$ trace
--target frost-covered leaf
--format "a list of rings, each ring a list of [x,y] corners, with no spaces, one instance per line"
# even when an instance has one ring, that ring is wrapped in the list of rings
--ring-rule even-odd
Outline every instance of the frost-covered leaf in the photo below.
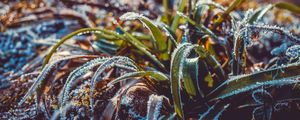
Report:
[[[219,120],[219,119],[222,114],[230,105],[231,104],[225,104],[221,102],[218,102],[213,105],[214,106],[209,107],[207,111],[201,114],[200,113],[200,117],[199,120]]]
[[[160,112],[163,105],[163,103],[164,97],[162,96],[160,96],[152,94],[152,95],[149,96],[149,99],[147,103],[147,120],[158,120],[159,115],[160,117]]]
[[[262,104],[267,103],[271,103],[273,101],[273,97],[272,96],[268,91],[260,89],[253,91],[252,96],[252,97],[256,103]]]
[[[282,44],[278,47],[274,48],[271,52],[272,55],[277,56],[283,54],[284,54],[285,51],[287,51],[287,45],[288,44],[284,43]]]
[[[44,88],[40,88],[43,86],[40,86],[46,78],[46,77],[50,72],[54,66],[63,61],[72,59],[77,58],[94,57],[96,56],[82,55],[74,55],[72,56],[71,56],[59,59],[52,62],[48,64],[44,67],[39,75],[36,79],[32,86],[30,87],[28,91],[20,101],[18,104],[20,105],[24,103],[28,97],[32,95],[34,91],[36,91]]]
[[[224,12],[220,17],[219,15],[219,18],[215,21],[214,25],[215,23],[215,26],[217,26],[224,21],[225,17],[231,13],[229,12],[231,12],[242,3],[246,0],[236,0],[232,2],[229,6]]]
[[[114,66],[116,66],[116,64],[128,64],[132,66],[134,66],[137,68],[137,66],[135,66],[135,63],[135,62],[130,59],[131,58],[120,56],[115,56],[103,62],[98,68],[91,79],[91,88],[89,96],[90,94],[90,102],[91,112],[94,113],[94,99],[93,94],[94,96],[94,91],[96,83],[100,81],[101,79],[102,81],[102,77],[100,76],[105,70]]]
[[[73,37],[77,35],[80,35],[90,33],[103,34],[101,33],[106,34],[113,35],[117,37],[118,39],[119,35],[114,32],[111,31],[98,28],[83,28],[81,29],[80,29],[69,34],[65,36],[60,40],[52,47],[47,55],[44,60],[42,68],[43,67],[45,67],[46,63],[47,65],[51,57],[57,49],[59,47],[68,40]]]
[[[191,44],[187,43],[185,43],[180,45],[174,50],[174,51],[172,55],[171,62],[170,72],[171,82],[171,90],[174,103],[175,112],[176,112],[179,117],[184,119],[184,115],[183,111],[180,91],[182,86],[181,84],[181,80],[183,76],[183,74],[187,74],[182,72],[183,68],[183,67],[185,59],[186,59],[191,51],[195,46]],[[196,92],[194,91],[188,91],[191,93]],[[190,87],[192,87],[191,85]]]
[[[195,58],[186,58],[186,59],[183,64],[182,72],[183,76],[183,81],[184,87],[190,97],[191,98],[197,95],[196,83],[197,83],[199,76],[199,65],[198,67],[199,58],[197,57]],[[199,90],[198,90],[202,98],[203,96],[204,98],[204,94],[200,88]]]
[[[140,77],[149,76],[154,79],[158,81],[165,81],[169,79],[167,76],[162,73],[158,71],[139,71],[135,72],[130,72],[123,75],[108,83],[107,86],[113,86],[114,84],[124,80],[136,77]]]
[[[269,4],[270,5],[259,7],[261,8],[258,8],[250,18],[248,21],[250,25],[251,24],[252,24],[261,19],[269,10],[273,8],[273,5]]]
[[[148,51],[148,47],[147,47],[137,39],[133,36],[127,32],[122,28],[119,28],[125,33],[126,37],[125,39],[134,46],[146,55],[152,60],[154,60],[152,61],[156,63],[154,64],[156,64],[160,67],[164,69],[165,68],[163,64],[157,59],[157,57],[150,52]]]
[[[294,45],[290,47],[286,50],[285,55],[293,59],[298,58],[300,57],[300,45]]]
[[[179,16],[184,18],[185,19],[191,24],[193,25],[200,30],[201,30],[205,33],[210,36],[215,40],[218,40],[218,37],[209,29],[202,24],[198,24],[187,16],[185,15],[181,12],[178,12],[177,10],[177,15],[179,15]]]
[[[291,64],[284,66],[263,71],[258,72],[251,74],[237,76],[230,79],[226,81],[218,87],[212,92],[210,93],[209,97],[213,100],[222,99],[235,95],[249,91],[264,85],[275,86],[281,86],[294,84],[299,82],[298,77],[299,79],[300,70],[299,72],[300,64],[298,63],[293,63],[295,64]]]
[[[151,20],[144,16],[140,14],[132,12],[129,12],[124,14],[119,18],[122,20],[140,20],[146,27],[147,28],[149,29],[152,34],[153,40],[154,40],[153,43],[154,47],[159,49],[160,50],[166,49],[167,46],[166,43],[165,39],[162,33],[156,24],[154,24]]]

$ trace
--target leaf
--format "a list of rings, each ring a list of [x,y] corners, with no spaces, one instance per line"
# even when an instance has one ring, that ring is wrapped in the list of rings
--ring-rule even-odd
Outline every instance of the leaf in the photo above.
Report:
[[[215,27],[219,25],[221,23],[222,23],[226,16],[229,15],[230,11],[231,12],[242,3],[246,0],[235,0],[235,1],[230,4],[230,5],[220,17],[216,20],[214,25]]]
[[[202,58],[207,64],[207,65],[211,67],[218,77],[219,78],[219,82],[221,82],[227,79],[228,76],[225,73],[220,63],[211,55],[201,46],[198,46],[196,49],[196,51],[199,55],[201,60]]]
[[[274,5],[274,6],[278,8],[285,9],[295,13],[300,14],[300,7],[294,4],[287,2],[279,2]]]
[[[205,15],[205,11],[206,13],[207,11],[209,8],[209,7],[204,5],[200,3],[200,1],[196,4],[196,8],[194,13],[194,17],[195,21],[197,24],[201,24],[201,17]]]
[[[294,84],[299,82],[300,81],[296,79],[300,77],[299,75],[300,73],[299,67],[300,69],[300,64],[298,63],[293,63],[295,64],[291,64],[281,67],[258,72],[252,74],[244,75],[237,76],[230,79],[225,82],[218,87],[208,95],[208,98],[212,100],[224,99],[231,96],[246,92],[254,89],[264,85],[274,85],[272,86],[278,85],[280,86]]]
[[[299,58],[300,54],[300,45],[294,45],[290,47],[285,51],[285,55],[293,59]]]
[[[175,32],[176,32],[177,27],[178,29],[179,20],[180,16],[177,14],[176,14],[171,25],[171,30]],[[177,11],[182,12],[183,12],[187,2],[187,0],[181,0],[180,5]]]
[[[97,58],[95,59],[90,61],[79,67],[78,67],[70,73],[61,91],[62,91],[61,94],[60,99],[61,105],[59,106],[64,106],[68,99],[68,95],[69,95],[72,84],[73,83],[75,83],[76,78],[81,76],[85,74],[90,70],[95,67],[101,64],[105,61],[109,59],[110,58]]]
[[[249,24],[252,24],[257,21],[261,19],[267,12],[273,8],[273,5],[270,4],[266,6],[263,6],[255,11],[253,15],[252,15],[248,21]]]
[[[153,43],[155,49],[157,49],[157,46],[159,50],[164,50],[166,47],[165,39],[162,33],[158,27],[158,26],[154,24],[151,20],[144,16],[140,14],[132,12],[128,12],[124,14],[119,18],[122,20],[138,20],[142,22],[146,27],[147,28],[149,29],[152,34],[153,40],[154,40]]]
[[[230,104],[223,105],[225,104],[221,101],[222,102],[218,102],[216,103],[207,110],[207,111],[200,115],[200,116],[199,120],[219,120],[219,118],[222,114],[230,105]]]
[[[48,64],[49,61],[51,57],[54,53],[58,47],[59,47],[65,42],[71,38],[77,35],[79,35],[89,33],[96,33],[101,34],[101,33],[113,35],[117,37],[121,37],[117,33],[110,31],[98,28],[84,28],[77,30],[69,34],[64,37],[59,41],[51,48],[49,52],[45,58],[43,63],[42,68],[44,68],[46,64]]]
[[[152,95],[149,96],[149,99],[147,103],[147,120],[157,120],[160,114],[161,109],[163,105],[163,101],[164,97],[162,96],[160,96],[152,94]]]
[[[252,97],[256,103],[260,104],[269,103],[273,102],[273,98],[271,94],[267,91],[265,90],[260,89],[253,91],[252,96]]]
[[[161,68],[165,69],[164,65],[156,58],[157,57],[153,55],[148,51],[146,46],[130,34],[124,30],[124,29],[120,27],[123,32],[125,33],[126,37],[125,39],[133,45],[138,49],[145,54],[152,60]]]
[[[182,71],[185,59],[188,57],[189,53],[195,46],[193,45],[188,43],[184,43],[184,44],[179,45],[174,51],[172,55],[171,62],[170,72],[171,82],[171,90],[174,103],[174,107],[175,111],[180,118],[184,119],[184,115],[182,105],[180,90],[181,90],[181,80],[184,73]]]
[[[185,19],[191,24],[193,25],[200,30],[201,30],[205,33],[211,36],[214,40],[218,40],[218,38],[211,30],[207,28],[202,24],[198,24],[187,16],[180,12],[177,12],[177,14]]]
[[[34,91],[40,91],[44,89],[44,86],[41,86],[46,78],[46,77],[50,72],[54,66],[63,61],[72,59],[77,58],[84,58],[91,57],[95,57],[97,56],[83,55],[74,55],[72,56],[71,56],[59,59],[54,61],[49,64],[48,64],[44,67],[39,75],[29,89],[22,99],[19,101],[18,105],[22,105],[26,100],[26,99],[32,95]]]
[[[140,77],[149,76],[158,81],[165,81],[169,79],[169,78],[162,73],[158,71],[138,71],[136,72],[130,72],[123,75],[108,83],[107,86],[113,86],[114,84],[130,78],[136,77]]]
[[[105,53],[110,55],[114,55],[119,47],[113,42],[110,42],[104,39],[100,39],[100,40],[95,41],[92,45],[94,49],[100,52]]]
[[[90,94],[89,93],[90,97],[90,105],[92,114],[93,116],[94,110],[94,100],[93,95],[94,97],[94,91],[96,83],[100,81],[101,79],[102,81],[102,77],[100,75],[108,68],[112,68],[110,67],[116,66],[117,62],[119,64],[128,64],[132,66],[135,66],[135,62],[130,59],[131,58],[120,56],[115,56],[103,62],[98,68],[91,79],[91,83]],[[137,66],[136,67],[137,69]]]
[[[183,75],[183,79],[184,87],[186,91],[190,97],[191,98],[197,95],[197,93],[195,85],[196,81],[198,81],[199,71],[198,65],[199,59],[198,57],[194,58],[188,58],[184,61],[182,73]],[[201,91],[199,91],[202,97],[204,97],[204,93]]]

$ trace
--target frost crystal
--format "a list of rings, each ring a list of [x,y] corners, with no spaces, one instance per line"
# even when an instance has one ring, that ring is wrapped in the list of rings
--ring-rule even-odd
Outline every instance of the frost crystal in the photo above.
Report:
[[[292,46],[287,49],[285,54],[289,57],[293,59],[298,58],[300,54],[300,45],[294,45]]]
[[[127,20],[135,20],[140,18],[144,16],[143,15],[133,12],[128,12],[126,13],[121,16],[120,15],[120,19],[124,21]]]

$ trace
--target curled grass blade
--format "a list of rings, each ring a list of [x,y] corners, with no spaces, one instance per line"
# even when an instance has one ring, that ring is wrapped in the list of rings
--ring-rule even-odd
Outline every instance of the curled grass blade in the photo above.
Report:
[[[199,71],[198,65],[199,59],[198,57],[196,58],[190,58],[186,59],[184,63],[182,73],[183,71],[183,79],[184,87],[186,91],[190,97],[191,98],[197,95],[196,87],[195,84],[198,80],[199,74],[198,75]],[[199,91],[202,98],[203,96],[204,98],[204,95],[202,91]]]
[[[71,38],[77,35],[84,34],[82,33],[88,32],[92,32],[102,34],[100,33],[108,34],[112,35],[117,36],[119,37],[120,36],[116,33],[112,31],[102,29],[98,28],[84,28],[77,30],[69,34],[64,37],[59,41],[51,48],[49,52],[46,56],[43,63],[42,68],[44,68],[46,64],[48,64],[49,61],[51,57],[54,53],[58,47],[59,47],[65,42]]]
[[[188,57],[189,53],[195,46],[191,44],[187,43],[186,43],[179,45],[174,51],[172,55],[170,71],[171,83],[171,90],[174,103],[174,107],[175,111],[180,118],[184,119],[183,106],[182,107],[181,95],[180,91],[182,86],[181,83],[182,75],[184,74],[182,70],[183,68],[184,60]]]

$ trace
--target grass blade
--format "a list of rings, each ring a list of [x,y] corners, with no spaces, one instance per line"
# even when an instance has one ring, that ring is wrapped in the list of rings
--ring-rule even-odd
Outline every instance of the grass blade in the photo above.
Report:
[[[296,64],[292,64],[277,68],[274,68],[269,70],[261,71],[256,73],[245,75],[238,76],[228,80],[218,87],[212,92],[210,93],[209,98],[212,98],[212,100],[223,99],[233,95],[239,94],[254,89],[263,85],[285,85],[297,83],[300,81],[295,79],[300,78],[299,73],[300,75],[300,64],[298,63],[294,63]]]
[[[169,78],[162,73],[158,71],[136,71],[138,72],[133,72],[127,73],[123,75],[108,83],[107,86],[113,86],[114,84],[122,81],[128,79],[135,77],[140,77],[149,76],[158,81],[165,81],[169,79]]]
[[[182,76],[184,73],[182,72],[184,61],[188,56],[189,52],[196,46],[193,45],[188,43],[184,43],[184,44],[179,45],[174,51],[172,55],[170,71],[171,83],[171,90],[174,103],[174,107],[175,111],[180,118],[184,119],[184,115],[183,111],[180,91],[181,89],[181,82]]]
[[[257,21],[261,19],[267,12],[273,8],[273,5],[269,4],[270,5],[264,6],[255,11],[254,13],[250,18],[248,22],[250,24],[252,24]]]
[[[174,19],[173,20],[171,27],[171,30],[175,32],[176,32],[177,27],[178,29],[179,20],[180,16],[177,14],[176,14]],[[187,0],[181,0],[181,2],[178,10],[176,11],[183,12],[187,2]]]
[[[152,34],[153,40],[153,44],[154,48],[157,48],[157,46],[159,50],[162,50],[166,48],[166,44],[164,40],[165,40],[165,39],[162,33],[158,27],[158,26],[154,24],[151,20],[144,16],[140,14],[132,12],[128,12],[124,14],[119,18],[122,20],[138,20],[142,22],[149,30]]]
[[[274,5],[275,7],[288,10],[294,13],[300,14],[300,7],[294,4],[287,2],[279,2]]]

